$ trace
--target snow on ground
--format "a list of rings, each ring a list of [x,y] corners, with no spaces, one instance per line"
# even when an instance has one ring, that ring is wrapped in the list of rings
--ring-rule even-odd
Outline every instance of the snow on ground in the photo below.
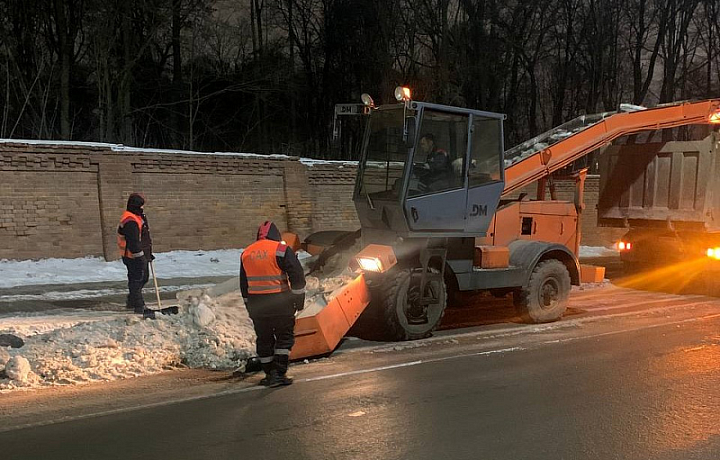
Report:
[[[0,332],[13,334],[23,339],[25,344],[19,348],[0,349],[0,392],[15,390],[113,380],[146,375],[185,366],[196,368],[233,369],[243,366],[246,359],[254,354],[255,334],[239,290],[212,299],[199,288],[181,294],[179,315],[158,315],[156,320],[143,319],[138,315],[126,313],[89,312],[78,310],[70,310],[44,315],[32,314],[0,318]],[[344,284],[353,278],[344,270],[339,276],[324,279],[308,276],[308,292],[304,316],[314,314],[326,306]]]
[[[77,259],[44,259],[36,261],[22,261],[0,260],[0,288],[46,284],[77,284],[91,282],[116,281],[125,281],[127,272],[121,261],[106,262],[102,258],[88,257]],[[198,278],[212,276],[233,276],[238,274],[240,256],[243,249],[230,249],[210,251],[176,251],[156,254],[155,267],[159,279],[180,278]],[[615,249],[602,247],[580,246],[580,257],[601,257],[618,255]],[[308,257],[307,253],[299,252],[299,258]]]
[[[122,296],[127,295],[127,287],[120,289],[80,289],[69,291],[48,291],[38,294],[30,294],[0,295],[0,311],[3,303],[10,303],[24,301],[65,301],[72,300],[101,298],[111,296]],[[169,292],[175,292],[201,288],[209,288],[214,284],[181,284],[183,285],[163,286],[159,286],[158,291],[162,293]],[[154,298],[154,287],[146,287],[143,290],[144,295],[150,296],[150,299]]]
[[[60,316],[50,315],[19,318],[6,318],[0,321],[0,331],[21,336],[26,343],[21,348],[0,350],[0,369],[6,369],[0,375],[0,392],[13,390],[113,380],[151,374],[184,366],[218,369],[231,369],[243,365],[245,359],[254,354],[255,334],[240,294],[236,291],[214,299],[207,296],[190,296],[182,300],[179,315],[160,316],[155,320],[143,320],[140,315],[118,313],[114,314],[78,313]]]
[[[206,285],[192,285],[192,290],[179,293],[180,311],[178,315],[159,315],[156,320],[143,320],[140,315],[121,312],[100,312],[83,309],[65,309],[42,313],[24,313],[0,317],[0,333],[8,333],[23,338],[25,345],[17,349],[0,347],[0,391],[113,380],[151,374],[183,366],[217,369],[233,369],[243,366],[246,358],[254,354],[255,334],[239,291],[233,291],[215,298],[205,295]],[[120,261],[106,262],[98,258],[48,259],[37,261],[0,261],[0,287],[8,287],[43,284],[70,284],[100,281],[121,281],[126,279],[126,270]],[[231,276],[238,274],[241,249],[213,251],[178,251],[156,254],[156,267],[159,275],[165,278]],[[80,298],[108,295],[112,289],[99,289],[98,292],[46,292],[38,297],[45,299],[52,293],[59,298],[76,295]],[[316,301],[323,291],[329,293],[339,282],[311,280],[316,287],[308,298],[308,305]],[[0,301],[33,300],[33,295],[0,296]],[[310,256],[301,250],[297,256],[302,260]]]
[[[59,310],[48,314],[29,313],[0,318],[0,332],[20,336],[26,343],[20,348],[0,348],[0,392],[16,390],[114,380],[151,374],[184,366],[217,369],[232,369],[243,366],[246,359],[254,354],[254,331],[239,291],[233,291],[215,298],[208,297],[201,288],[180,294],[180,311],[178,315],[160,316],[155,320],[143,320],[139,315],[121,312],[96,312],[78,309]],[[1,261],[0,266],[0,280],[14,286],[28,284],[83,283],[114,275],[112,263],[94,259],[64,260],[50,259],[36,262]],[[232,275],[237,273],[240,250],[193,252],[181,251],[156,255],[166,268],[165,276],[171,277],[189,274],[187,270],[172,272],[173,265],[192,266],[193,276]],[[346,270],[345,254],[338,254],[329,260],[321,278],[307,276],[308,292],[304,316],[317,313],[354,276]],[[609,248],[581,247],[581,255],[592,257],[618,254]],[[74,264],[85,268],[70,271]],[[116,279],[124,279],[125,274],[124,269]]]
[[[0,288],[46,284],[71,284],[92,282],[123,281],[127,280],[127,271],[121,260],[107,262],[98,256],[72,259],[50,259],[17,261],[13,260],[0,260]],[[175,278],[196,278],[212,276],[230,276],[239,274],[239,264],[242,248],[210,251],[176,251],[164,253],[156,253],[154,264],[158,278],[164,279]]]

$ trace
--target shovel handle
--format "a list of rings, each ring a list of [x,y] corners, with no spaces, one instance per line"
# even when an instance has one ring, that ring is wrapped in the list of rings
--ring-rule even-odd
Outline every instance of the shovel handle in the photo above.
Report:
[[[154,265],[154,261],[151,260],[149,263],[150,269],[152,275],[156,296],[158,305],[158,309],[162,309],[159,293],[158,285],[155,273]]]

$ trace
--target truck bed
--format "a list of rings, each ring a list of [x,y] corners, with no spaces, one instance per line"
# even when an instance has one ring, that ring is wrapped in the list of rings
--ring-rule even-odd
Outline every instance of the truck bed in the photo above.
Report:
[[[598,223],[603,226],[622,227],[666,227],[670,225],[677,229],[711,229],[719,227],[715,211],[720,193],[719,163],[716,159],[716,134],[711,134],[701,140],[658,142],[635,144],[613,145],[607,148],[600,157],[600,193],[598,207]]]

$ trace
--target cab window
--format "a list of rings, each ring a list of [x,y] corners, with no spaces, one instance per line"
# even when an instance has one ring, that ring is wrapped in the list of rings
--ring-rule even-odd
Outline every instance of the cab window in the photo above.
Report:
[[[453,114],[425,109],[419,132],[419,138],[414,155],[409,187],[408,196],[411,197],[461,188],[464,186],[465,170],[465,160],[467,148],[468,126],[469,120],[467,115]]]
[[[501,121],[497,119],[479,117],[475,116],[473,120],[472,143],[470,155],[471,159],[468,174],[470,187],[480,186],[489,183],[502,180],[501,173],[502,150],[501,137]]]

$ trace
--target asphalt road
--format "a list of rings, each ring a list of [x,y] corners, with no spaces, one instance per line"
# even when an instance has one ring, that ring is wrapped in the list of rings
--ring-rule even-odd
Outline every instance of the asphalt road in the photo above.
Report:
[[[46,408],[43,418],[17,423],[17,417],[0,427],[0,451],[3,459],[138,459],[143,458],[194,459],[596,459],[720,459],[720,299],[610,288],[575,292],[571,303],[577,313],[550,325],[521,325],[509,320],[467,329],[440,332],[435,338],[408,343],[356,347],[350,342],[330,358],[292,368],[297,383],[287,388],[267,389],[256,386],[258,375],[242,380],[195,384],[175,391],[173,397],[151,401],[139,394],[134,401],[125,394],[118,400],[107,390],[104,404],[94,403],[61,416]],[[83,391],[73,395],[80,407]]]

